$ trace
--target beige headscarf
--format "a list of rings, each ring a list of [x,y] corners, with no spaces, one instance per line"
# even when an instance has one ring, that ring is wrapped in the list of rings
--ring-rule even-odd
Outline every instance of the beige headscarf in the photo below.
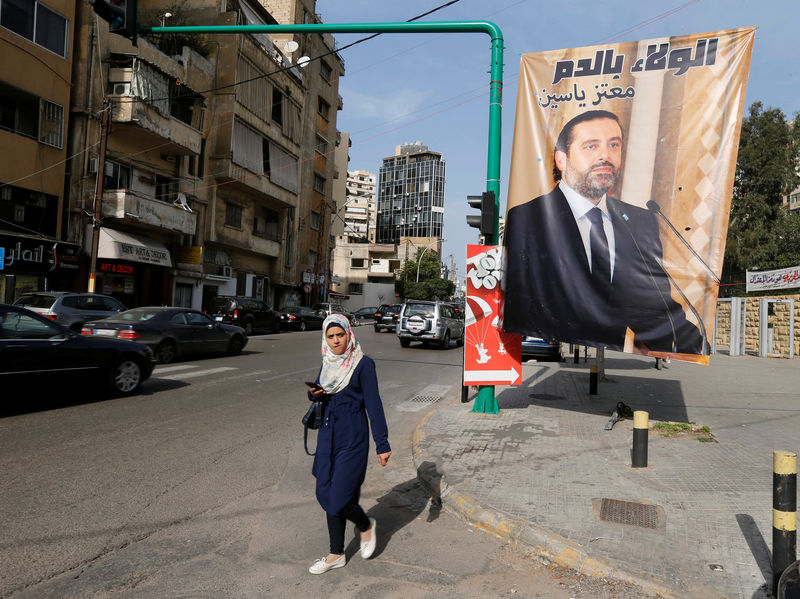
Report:
[[[345,388],[349,383],[353,373],[364,354],[361,349],[360,345],[356,340],[348,319],[342,314],[332,314],[325,319],[322,328],[322,369],[320,375],[320,384],[327,394],[334,394]],[[326,341],[326,332],[332,325],[343,329],[347,336],[347,345],[345,350],[341,355],[337,355],[332,352]]]

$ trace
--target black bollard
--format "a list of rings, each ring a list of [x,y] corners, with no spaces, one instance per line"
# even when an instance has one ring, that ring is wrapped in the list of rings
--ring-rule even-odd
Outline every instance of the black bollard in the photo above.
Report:
[[[598,369],[596,364],[590,365],[590,386],[589,395],[597,395],[598,389]]]
[[[579,364],[580,358],[580,351],[578,346],[574,346],[574,362],[575,364]]]
[[[772,537],[773,573],[773,583],[772,590],[773,596],[777,597],[778,582],[783,573],[796,559],[796,503],[797,489],[796,485],[797,469],[797,454],[789,451],[774,450],[773,455],[773,533]]]
[[[634,423],[632,455],[632,467],[636,468],[641,467],[647,467],[648,457],[648,432],[649,414],[645,411],[634,411],[633,415]]]

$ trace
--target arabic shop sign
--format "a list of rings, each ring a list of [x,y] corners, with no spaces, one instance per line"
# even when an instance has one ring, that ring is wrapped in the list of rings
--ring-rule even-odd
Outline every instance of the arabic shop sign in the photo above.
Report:
[[[51,272],[57,269],[65,269],[76,270],[78,266],[78,249],[76,245],[61,242],[47,241],[32,238],[5,236],[0,236],[0,250],[4,258],[0,261],[0,269],[5,271],[26,272],[36,271],[41,272]]]
[[[800,266],[767,271],[747,271],[746,288],[746,292],[793,288],[800,288]]]

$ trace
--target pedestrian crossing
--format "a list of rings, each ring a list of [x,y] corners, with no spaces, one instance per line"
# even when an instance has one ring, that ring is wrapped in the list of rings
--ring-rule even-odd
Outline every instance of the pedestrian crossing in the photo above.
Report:
[[[204,376],[218,374],[224,372],[239,370],[234,367],[221,367],[202,369],[198,366],[194,365],[178,365],[176,366],[157,367],[152,374],[153,378],[172,380],[184,380]]]

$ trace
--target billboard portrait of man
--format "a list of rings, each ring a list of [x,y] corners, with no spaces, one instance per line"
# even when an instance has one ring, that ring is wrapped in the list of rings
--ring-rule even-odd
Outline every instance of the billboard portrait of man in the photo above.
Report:
[[[646,354],[696,356],[706,364],[711,342],[706,321],[713,321],[725,237],[742,106],[708,122],[708,106],[684,110],[686,100],[704,92],[710,101],[742,102],[752,29],[727,39],[724,32],[662,40],[523,55],[504,241],[506,258],[503,328],[508,332],[558,338],[563,341]],[[713,96],[698,86],[711,80],[725,81]]]

